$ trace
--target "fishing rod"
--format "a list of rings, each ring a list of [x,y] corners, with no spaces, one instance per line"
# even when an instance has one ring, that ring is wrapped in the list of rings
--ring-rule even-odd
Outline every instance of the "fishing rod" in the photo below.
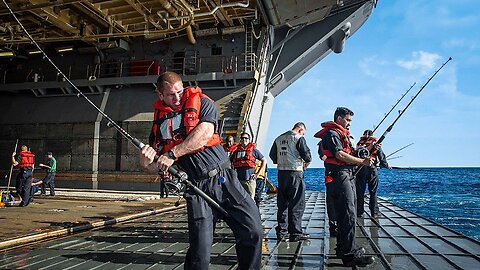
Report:
[[[391,160],[396,159],[403,157],[404,156],[393,156],[395,157],[386,158],[387,160]]]
[[[28,32],[10,7],[7,3],[6,0],[2,0],[4,4],[25,33],[29,39],[48,61],[65,80],[69,84],[78,92],[77,97],[82,97],[97,111],[108,121],[108,125],[115,128],[115,129],[138,149],[142,149],[145,145],[145,144],[136,138],[132,136],[126,131],[122,128],[104,112],[98,107],[75,85],[57,66],[48,56],[39,45]],[[193,189],[194,192],[204,199],[208,203],[224,215],[228,217],[229,215],[221,206],[205,193],[193,184],[188,178],[185,172],[180,171],[170,166],[168,169],[168,172],[176,177],[186,185]],[[160,156],[155,155],[154,161],[156,162]]]
[[[8,182],[7,188],[7,192],[9,192],[10,187],[11,179],[12,174],[14,165],[12,163],[10,170]],[[17,148],[19,139],[17,139],[15,144],[15,148],[14,152],[16,153],[17,152]]]
[[[388,116],[393,110],[400,102],[408,93],[416,84],[416,82],[414,82],[410,87],[400,98],[392,107],[389,112],[386,113],[384,117],[380,122],[379,124],[375,126],[374,130],[372,131],[372,135],[375,132]]]
[[[414,144],[415,143],[411,143],[407,145],[403,147],[402,147],[399,149],[393,152],[386,156],[386,158],[388,158],[393,155],[406,148]],[[391,159],[393,159],[392,157]]]
[[[452,57],[449,57],[447,61],[437,70],[435,72],[427,81],[418,91],[415,96],[413,96],[409,103],[406,106],[403,110],[401,110],[399,114],[393,122],[386,130],[375,144],[380,145],[388,134],[393,128],[396,123],[401,117],[413,102],[429,83],[436,75],[448,62],[452,60]],[[361,169],[362,169],[364,165],[360,165],[362,166],[359,166],[355,173],[352,175],[356,176]],[[374,150],[370,155],[370,153],[364,157],[370,156],[379,150]]]
[[[420,168],[404,167],[398,167],[392,166],[392,169],[403,170],[409,170],[421,172],[425,172],[438,173],[443,173],[442,171],[438,170],[434,170],[426,168]]]
[[[452,60],[452,57],[448,57],[450,58],[444,63],[442,65],[439,69],[435,71],[435,72],[419,90],[416,94],[410,101],[404,109],[400,111],[399,115],[397,117],[389,127],[385,131],[377,142],[377,144],[383,143],[382,142],[388,134],[393,128],[396,123],[401,117],[413,102],[423,90],[436,75],[448,62]]]

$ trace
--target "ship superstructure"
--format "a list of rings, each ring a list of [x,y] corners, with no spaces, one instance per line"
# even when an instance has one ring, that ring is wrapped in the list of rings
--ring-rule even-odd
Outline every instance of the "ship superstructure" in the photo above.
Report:
[[[355,33],[369,17],[376,4],[374,0],[320,0],[316,1],[270,0],[108,0],[64,0],[60,1],[16,0],[8,4],[34,39],[69,79],[114,120],[135,137],[147,143],[153,117],[154,85],[159,73],[169,70],[181,74],[186,85],[199,86],[213,99],[220,113],[219,131],[222,137],[232,135],[236,137],[243,131],[253,134],[254,141],[261,146],[265,141],[274,99],[293,82],[332,51],[341,53],[347,39]],[[6,8],[2,4],[0,22],[0,151],[10,153],[17,138],[40,156],[48,151],[53,151],[58,161],[59,179],[87,180],[86,187],[100,188],[110,180],[131,182],[146,177],[139,174],[137,150],[105,123],[100,115],[90,107],[52,66],[44,58]],[[10,166],[9,155],[0,158],[3,169]]]

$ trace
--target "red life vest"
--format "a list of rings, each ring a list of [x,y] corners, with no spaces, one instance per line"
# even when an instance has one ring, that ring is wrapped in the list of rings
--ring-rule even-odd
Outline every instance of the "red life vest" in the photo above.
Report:
[[[176,111],[164,103],[163,100],[157,100],[154,104],[155,111],[154,116],[153,132],[154,136],[154,144],[153,146],[157,151],[160,154],[166,153],[176,145],[180,144],[199,123],[199,115],[201,108],[201,98],[203,97],[208,98],[208,96],[204,95],[199,87],[191,87],[185,89],[181,100],[182,108]],[[187,154],[189,154],[201,151],[206,147],[214,146],[221,143],[221,139],[216,131],[208,142],[201,148]]]
[[[370,154],[371,157],[376,158],[378,151],[373,147],[377,141],[377,138],[373,136],[362,136],[358,142],[357,145],[357,147],[362,146],[366,147],[369,150]]]
[[[226,145],[228,144],[224,144],[223,147],[228,156],[230,157],[233,152],[237,149],[238,145],[239,144],[233,144],[233,145],[229,147],[229,146]]]
[[[250,143],[245,146],[238,144],[235,150],[231,153],[232,159],[232,165],[234,168],[245,167],[255,168],[255,165],[256,159],[253,155],[253,150],[255,149],[255,145],[254,143]]]
[[[29,151],[22,151],[18,153],[21,157],[21,161],[16,165],[17,168],[32,167],[33,167],[34,163],[34,159],[35,155]]]
[[[335,131],[339,134],[342,144],[343,151],[348,154],[351,154],[352,150],[350,139],[350,132],[341,126],[331,120],[330,122],[325,122],[321,124],[323,129],[317,132],[314,137],[318,138],[322,138],[325,133],[331,130]],[[320,143],[321,150],[323,154],[327,157],[323,162],[327,164],[340,165],[350,165],[346,163],[335,158],[334,154],[329,150],[324,148],[322,143]]]

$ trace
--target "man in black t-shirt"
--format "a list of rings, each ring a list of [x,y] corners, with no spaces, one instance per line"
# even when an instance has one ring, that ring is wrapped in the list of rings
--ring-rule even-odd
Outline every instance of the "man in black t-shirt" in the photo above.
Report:
[[[167,72],[159,76],[157,83],[159,99],[155,104],[155,119],[150,138],[150,146],[142,147],[140,154],[140,165],[152,174],[165,172],[174,162],[186,172],[189,178],[196,186],[207,194],[228,212],[229,217],[223,216],[190,188],[184,194],[187,204],[190,246],[185,259],[185,269],[206,270],[209,266],[213,235],[216,221],[220,218],[225,220],[234,233],[236,240],[236,250],[238,261],[238,269],[260,269],[261,263],[261,251],[262,229],[260,215],[256,206],[242,187],[236,177],[236,173],[231,169],[228,157],[220,143],[221,139],[216,134],[218,115],[212,100],[202,94],[199,88],[190,88],[184,89],[180,76],[172,72]],[[160,155],[157,162],[153,162],[156,154]]]
[[[335,213],[337,221],[337,241],[336,254],[342,261],[345,266],[362,266],[374,263],[374,257],[365,255],[365,249],[356,245],[355,238],[356,212],[355,204],[356,202],[355,185],[353,173],[355,165],[372,165],[373,161],[370,157],[364,158],[359,158],[354,155],[354,148],[351,142],[349,128],[354,113],[348,108],[340,107],[335,110],[334,121],[325,122],[321,125],[323,129],[316,133],[314,136],[322,139],[320,143],[322,158],[325,168],[325,179],[329,186],[328,194],[333,200]]]

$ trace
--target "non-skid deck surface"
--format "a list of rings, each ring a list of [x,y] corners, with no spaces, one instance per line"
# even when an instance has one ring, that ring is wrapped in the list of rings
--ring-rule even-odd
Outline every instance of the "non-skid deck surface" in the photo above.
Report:
[[[0,268],[5,269],[158,269],[183,269],[183,262],[188,246],[188,234],[186,212],[181,210],[126,222],[121,224],[32,245],[3,253],[0,259]],[[373,254],[377,260],[374,264],[361,269],[480,269],[480,247],[479,243],[388,202],[380,199],[380,216],[373,219],[367,215],[357,220],[357,243],[365,248],[368,254]],[[276,224],[276,197],[266,198],[260,209],[264,228],[263,257],[264,269],[345,269],[335,255],[335,238],[329,238],[324,192],[307,192],[306,197],[307,202],[302,224],[306,233],[310,234],[310,240],[291,243],[287,241],[277,242],[274,228]],[[216,226],[210,269],[236,269],[236,260],[233,234],[226,224],[222,222]]]

